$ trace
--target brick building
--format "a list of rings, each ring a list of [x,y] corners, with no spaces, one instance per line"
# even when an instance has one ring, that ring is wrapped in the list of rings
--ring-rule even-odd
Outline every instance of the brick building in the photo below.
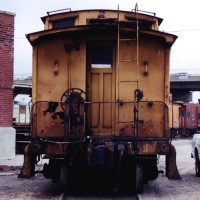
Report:
[[[13,145],[13,141],[11,140],[15,140],[15,132],[13,128],[12,127],[13,105],[13,76],[14,54],[14,22],[15,14],[8,12],[4,11],[0,11],[0,151],[2,154],[2,156],[0,152],[0,158],[3,156],[4,157],[13,157]],[[7,141],[9,141],[9,146],[8,144],[7,146]],[[7,147],[8,146],[8,150]]]

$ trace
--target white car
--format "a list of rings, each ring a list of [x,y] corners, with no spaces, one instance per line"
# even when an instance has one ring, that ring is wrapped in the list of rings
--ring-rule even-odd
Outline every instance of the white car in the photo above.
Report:
[[[196,176],[199,177],[200,177],[200,134],[194,134],[192,141],[192,150],[191,157],[195,159],[195,168]]]

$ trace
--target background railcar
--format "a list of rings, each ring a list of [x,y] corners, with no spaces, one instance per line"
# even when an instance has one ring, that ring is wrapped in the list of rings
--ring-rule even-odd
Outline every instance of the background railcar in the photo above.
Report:
[[[180,134],[184,136],[185,135],[193,135],[196,131],[197,133],[198,127],[198,110],[199,104],[188,103],[184,103],[179,109],[179,124]]]
[[[16,153],[24,153],[24,148],[29,142],[30,144],[30,108],[31,104],[30,102],[28,103],[21,101],[15,101],[13,107],[13,128],[15,128],[16,132]]]
[[[170,111],[171,121],[170,128],[172,129],[171,131],[172,135],[179,135],[182,137],[186,137],[191,136],[195,133],[197,133],[200,129],[200,104],[194,103],[190,103],[178,102],[173,104],[173,108],[172,105]],[[172,124],[172,120],[173,122],[173,127]]]
[[[169,121],[170,131],[171,137],[179,136],[180,135],[179,128],[179,107],[180,109],[181,105],[176,103],[171,103],[169,107]]]
[[[158,31],[162,20],[153,13],[138,11],[137,6],[133,11],[107,10],[89,10],[73,11],[69,10],[53,12],[48,12],[48,15],[42,18],[44,25],[44,31],[28,34],[27,38],[33,47],[33,64],[32,125],[31,144],[26,146],[24,164],[19,177],[34,177],[37,158],[43,155],[49,159],[49,163],[44,165],[43,173],[45,177],[50,178],[55,182],[59,182],[68,191],[77,188],[101,191],[103,189],[116,192],[125,191],[141,192],[145,183],[156,178],[159,172],[157,165],[157,155],[163,155],[167,156],[166,169],[166,177],[171,178],[181,178],[176,167],[175,150],[170,141],[168,110],[169,100],[169,65],[170,49],[177,36]]]

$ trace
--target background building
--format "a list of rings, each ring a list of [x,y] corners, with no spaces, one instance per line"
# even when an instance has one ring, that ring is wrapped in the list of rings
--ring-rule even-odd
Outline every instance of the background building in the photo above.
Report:
[[[4,11],[0,11],[0,158],[11,158],[15,156],[15,130],[12,126],[13,108],[13,82],[14,48],[14,20],[15,14],[8,12]]]

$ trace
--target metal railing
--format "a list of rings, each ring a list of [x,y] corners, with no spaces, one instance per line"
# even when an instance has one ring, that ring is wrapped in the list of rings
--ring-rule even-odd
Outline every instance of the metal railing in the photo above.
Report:
[[[28,73],[24,74],[14,74],[14,80],[32,80],[32,74],[31,73]]]

